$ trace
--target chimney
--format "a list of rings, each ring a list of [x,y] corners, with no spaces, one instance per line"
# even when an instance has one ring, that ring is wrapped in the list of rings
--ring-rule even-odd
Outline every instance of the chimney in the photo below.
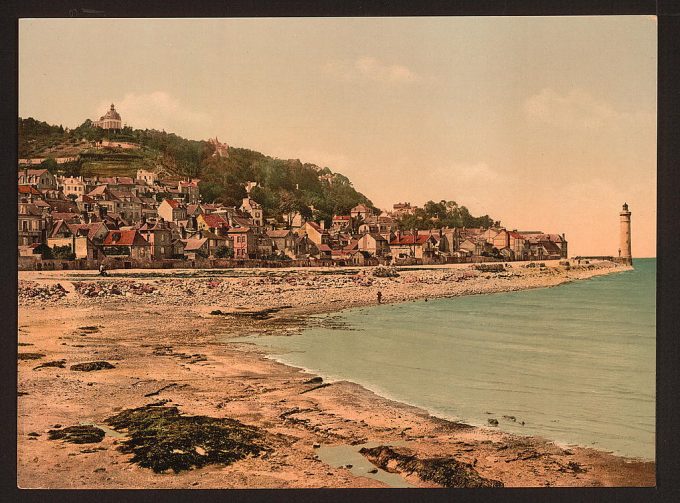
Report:
[[[325,230],[325,220],[322,219],[320,222],[320,228],[323,230]]]
[[[186,229],[182,224],[180,227],[180,235],[182,239],[186,239],[187,237],[187,233]]]
[[[191,225],[193,229],[196,229],[197,227],[197,220],[196,216],[191,216]]]
[[[202,230],[199,230],[198,233],[198,238],[201,239],[203,238],[203,235]]]

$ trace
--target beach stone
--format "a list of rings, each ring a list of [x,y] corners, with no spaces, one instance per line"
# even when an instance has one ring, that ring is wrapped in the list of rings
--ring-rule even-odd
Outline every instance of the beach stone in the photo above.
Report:
[[[90,425],[78,425],[56,430],[50,430],[48,434],[50,440],[62,440],[66,442],[78,444],[89,443],[94,443],[101,442],[105,435],[104,430]]]

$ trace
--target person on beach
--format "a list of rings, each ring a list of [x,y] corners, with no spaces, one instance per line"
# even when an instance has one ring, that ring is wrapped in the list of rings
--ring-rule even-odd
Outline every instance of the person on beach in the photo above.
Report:
[[[377,294],[377,300],[378,304],[381,304],[382,296],[382,295],[381,291],[378,291]]]
[[[99,267],[99,272],[101,276],[107,276],[107,275],[104,264],[102,262]]]

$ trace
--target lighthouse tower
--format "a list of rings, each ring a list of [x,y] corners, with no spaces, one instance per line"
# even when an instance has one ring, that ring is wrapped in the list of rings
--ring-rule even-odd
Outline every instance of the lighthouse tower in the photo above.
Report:
[[[627,265],[632,265],[631,240],[631,212],[629,211],[627,203],[624,203],[622,210],[620,213],[620,243],[619,256]]]

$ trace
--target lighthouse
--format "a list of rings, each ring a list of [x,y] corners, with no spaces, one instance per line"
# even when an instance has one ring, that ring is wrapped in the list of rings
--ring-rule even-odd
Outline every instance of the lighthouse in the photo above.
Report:
[[[629,210],[627,203],[624,203],[622,210],[620,213],[620,242],[619,255],[623,262],[629,265],[632,265],[631,241],[631,213]]]

